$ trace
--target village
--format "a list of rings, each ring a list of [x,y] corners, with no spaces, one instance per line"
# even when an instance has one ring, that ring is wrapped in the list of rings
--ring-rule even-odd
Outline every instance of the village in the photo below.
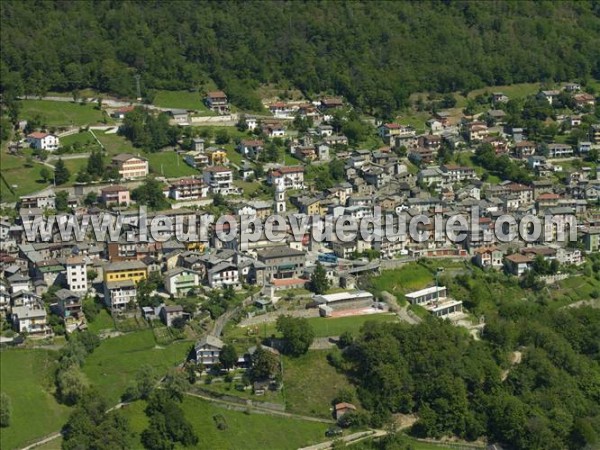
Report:
[[[465,327],[477,340],[486,321],[437,278],[449,273],[498,272],[533,290],[582,275],[590,256],[600,251],[600,124],[593,112],[597,99],[572,82],[553,90],[541,90],[529,98],[526,108],[549,111],[558,125],[547,139],[543,131],[509,126],[507,119],[511,99],[500,91],[481,97],[475,111],[434,109],[421,126],[395,121],[364,120],[353,115],[352,107],[340,97],[324,97],[314,101],[280,99],[265,104],[266,115],[233,112],[224,91],[207,92],[199,102],[210,114],[198,116],[188,109],[147,108],[138,104],[119,106],[107,101],[101,108],[115,125],[92,125],[69,131],[41,127],[26,133],[7,147],[11,157],[24,158],[23,151],[32,149],[37,165],[52,159],[55,167],[45,188],[3,203],[0,237],[2,340],[4,346],[42,346],[61,342],[62,336],[93,329],[103,340],[150,329],[158,346],[180,341],[194,344],[188,355],[182,351],[174,361],[196,381],[190,391],[209,398],[219,395],[282,412],[285,389],[282,354],[290,353],[285,330],[311,323],[304,351],[332,349],[368,320],[419,323],[428,315]],[[137,218],[139,206],[149,207],[148,219],[204,214],[265,220],[271,215],[372,218],[377,210],[405,219],[441,214],[444,222],[458,214],[477,214],[478,229],[458,243],[448,238],[395,240],[391,238],[317,241],[308,233],[296,241],[288,228],[286,238],[274,243],[264,235],[250,242],[238,238],[225,243],[218,238],[218,226],[211,227],[207,236],[197,241],[129,239],[127,232],[142,228]],[[89,165],[82,166],[75,182],[57,180],[59,162],[78,152],[61,150],[71,134],[126,135],[128,115],[167,116],[169,129],[177,129],[178,141],[153,154],[136,147],[127,153],[108,151],[101,145],[91,150],[100,159],[101,173],[94,177]],[[119,239],[62,241],[56,229],[50,239],[27,239],[34,217],[105,215],[126,222]],[[510,243],[496,239],[496,221],[507,214],[517,218],[551,215],[556,221],[546,225],[535,242],[523,240],[518,232]],[[371,280],[397,270],[411,271],[424,261],[435,265],[421,283],[397,289],[374,289]],[[340,396],[325,416],[344,428],[350,425],[347,412],[356,413],[357,405]],[[576,240],[559,242],[556,237],[569,218],[575,218]],[[596,287],[585,293],[591,301],[600,297],[597,280]],[[165,163],[168,174],[184,170],[187,176],[165,176]],[[328,428],[327,436],[336,436],[342,429]],[[156,155],[164,155],[159,167],[153,162]],[[357,133],[356,124],[369,131]]]

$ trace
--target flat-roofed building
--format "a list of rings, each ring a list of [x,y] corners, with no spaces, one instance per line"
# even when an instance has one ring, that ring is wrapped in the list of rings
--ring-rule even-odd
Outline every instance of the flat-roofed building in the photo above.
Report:
[[[445,317],[455,313],[462,312],[462,301],[455,300],[447,297],[447,288],[444,286],[433,286],[417,291],[405,294],[406,299],[413,305],[418,305],[423,307],[428,310],[431,314],[437,317]]]
[[[324,295],[315,296],[314,300],[319,306],[321,316],[329,315],[330,312],[342,310],[366,308],[372,306],[374,302],[373,294],[366,291],[356,290]]]

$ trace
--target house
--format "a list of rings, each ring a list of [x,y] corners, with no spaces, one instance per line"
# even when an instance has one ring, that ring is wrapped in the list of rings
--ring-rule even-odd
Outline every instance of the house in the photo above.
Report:
[[[515,144],[514,152],[516,157],[522,159],[527,158],[535,154],[536,148],[536,143],[529,141],[520,141]]]
[[[233,173],[231,169],[221,166],[215,166],[211,167],[208,167],[203,170],[203,179],[204,183],[208,188],[210,193],[215,194],[229,195],[237,192],[233,185]]]
[[[80,296],[70,290],[65,289],[61,289],[55,293],[57,300],[57,310],[59,314],[63,319],[72,318],[76,319],[82,315],[82,301]]]
[[[279,101],[271,104],[268,107],[269,111],[277,118],[287,118],[291,116],[293,112],[292,108],[284,102]]]
[[[345,402],[343,402],[335,404],[335,419],[338,420],[346,414],[350,412],[355,412],[356,408],[353,404]]]
[[[580,141],[578,144],[578,154],[581,155],[587,155],[592,149],[592,143],[589,141]]]
[[[337,109],[342,108],[344,104],[342,99],[340,98],[325,98],[320,101],[320,106],[322,110],[326,110]]]
[[[538,98],[542,98],[546,100],[550,105],[552,105],[554,100],[560,95],[560,91],[556,90],[543,90],[538,93]]]
[[[582,108],[589,106],[593,107],[595,104],[595,98],[592,94],[585,93],[574,94],[573,98],[577,107]]]
[[[243,155],[252,159],[257,158],[264,149],[264,142],[261,140],[242,140],[238,145],[237,150]]]
[[[320,137],[330,137],[332,136],[334,131],[332,126],[322,124],[317,127],[317,131]]]
[[[446,296],[446,286],[435,286],[405,294],[406,299],[413,305],[418,305],[423,307],[436,317],[445,317],[455,313],[462,312],[462,301],[457,301]]]
[[[265,271],[265,277],[267,281],[274,279],[290,279],[299,278],[303,271],[306,257],[305,252],[291,248],[285,245],[281,245],[258,251],[258,260],[266,266]]]
[[[148,160],[142,157],[129,154],[120,154],[112,158],[111,163],[118,171],[122,179],[129,179],[145,177],[149,174],[149,167]]]
[[[567,144],[555,143],[548,144],[548,158],[564,158],[572,156],[574,152],[573,148]]]
[[[286,130],[283,124],[279,123],[269,123],[263,122],[262,126],[262,130],[264,134],[271,138],[282,137],[286,136]]]
[[[568,92],[576,92],[581,90],[581,85],[577,83],[568,83],[564,86],[564,90]]]
[[[506,103],[509,101],[509,97],[501,92],[494,92],[492,95],[492,102],[495,103]]]
[[[109,281],[104,283],[104,302],[106,306],[112,310],[121,310],[126,308],[128,304],[136,303],[137,299],[137,293],[136,282],[130,280],[114,281]]]
[[[426,186],[436,185],[440,186],[444,183],[445,179],[444,173],[437,167],[428,168],[421,170],[418,174],[418,178],[419,182]]]
[[[224,344],[219,338],[211,335],[208,335],[201,338],[196,344],[194,348],[195,352],[195,357],[196,363],[209,368],[219,363],[219,356]]]
[[[88,289],[87,270],[87,266],[86,262],[82,256],[73,256],[66,259],[65,265],[68,289],[76,293],[85,293]]]
[[[44,305],[40,303],[37,303],[32,305],[15,307],[12,307],[11,318],[15,331],[22,333],[26,332],[31,335],[47,336],[52,334],[50,327],[47,323],[47,313]]]
[[[164,277],[164,287],[166,292],[175,296],[184,296],[191,290],[200,285],[200,281],[201,277],[199,272],[189,269],[180,267],[176,267],[165,272]]]
[[[204,149],[200,150],[194,150],[184,153],[184,161],[192,167],[197,168],[201,168],[209,165],[209,159],[208,155],[204,151]]]
[[[597,145],[600,144],[600,124],[592,124],[590,127],[590,140],[592,143]]]
[[[188,178],[186,179],[181,179],[174,182],[168,187],[168,196],[177,201],[195,200],[207,197],[209,189],[202,180],[193,178]]]
[[[122,120],[124,119],[126,114],[131,112],[136,108],[133,106],[126,106],[117,109],[112,112],[111,117],[116,118],[114,119]]]
[[[228,99],[226,95],[223,91],[214,91],[212,92],[208,92],[205,98],[205,103],[208,108],[215,112],[219,114],[229,114],[229,108]]]
[[[118,262],[113,262],[103,268],[103,278],[105,283],[117,281],[121,281],[130,280],[137,284],[139,281],[147,279],[147,268],[145,264],[140,261],[122,261]]]
[[[56,197],[55,192],[51,189],[47,189],[40,193],[20,197],[20,204],[21,208],[28,208],[55,209],[55,201]]]
[[[201,138],[193,138],[192,141],[192,150],[198,152],[203,152],[205,147],[205,140]]]
[[[183,317],[184,313],[182,305],[175,305],[173,306],[164,306],[160,309],[159,316],[162,322],[167,326],[172,326],[174,320],[178,318]]]
[[[503,110],[499,110],[495,109],[493,110],[489,110],[487,111],[487,115],[493,120],[496,125],[500,125],[504,123],[504,120],[506,116],[506,114]]]
[[[258,121],[256,117],[254,116],[245,116],[246,125],[248,126],[248,130],[251,131],[255,130],[258,125]]]
[[[409,151],[408,156],[409,159],[416,164],[429,164],[433,162],[437,156],[437,152],[436,150],[420,147],[414,148]]]
[[[304,167],[300,166],[288,166],[290,167],[283,166],[269,172],[267,179],[268,184],[273,185],[271,186],[281,185],[286,189],[305,189],[304,180]]]
[[[210,147],[205,151],[209,161],[210,166],[228,166],[229,162],[226,149],[214,147]]]
[[[530,255],[525,255],[517,253],[505,256],[505,261],[508,272],[518,276],[521,276],[525,271],[529,270],[534,260],[534,257]]]
[[[488,267],[497,269],[503,267],[503,252],[496,247],[482,247],[475,250],[474,262],[481,268],[486,268]]]
[[[443,172],[444,176],[448,182],[453,183],[460,182],[477,179],[476,173],[474,169],[470,167],[460,166],[447,164],[440,167],[442,172]]]
[[[171,109],[166,111],[171,118],[171,123],[177,125],[189,125],[189,118],[188,111],[184,109]]]
[[[467,125],[468,140],[471,142],[481,142],[484,138],[488,136],[489,132],[488,126],[482,122],[473,122]]]
[[[224,288],[228,286],[237,287],[240,283],[238,266],[232,262],[224,261],[215,265],[207,271],[207,277],[208,283],[211,288]]]
[[[60,146],[60,142],[59,137],[53,134],[46,133],[42,132],[35,132],[28,135],[26,140],[34,149],[47,151],[52,152],[58,150]]]
[[[589,227],[582,232],[583,238],[584,251],[588,253],[596,252],[600,252],[600,227]]]
[[[429,119],[426,123],[427,126],[432,134],[436,135],[441,133],[444,129],[444,125],[439,121],[435,119]]]
[[[112,205],[123,206],[127,206],[131,203],[130,192],[128,188],[120,185],[113,185],[100,189],[101,201],[107,206]]]

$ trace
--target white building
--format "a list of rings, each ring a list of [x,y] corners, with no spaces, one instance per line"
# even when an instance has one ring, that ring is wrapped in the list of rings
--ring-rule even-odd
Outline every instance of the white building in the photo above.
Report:
[[[114,310],[121,309],[125,309],[130,302],[136,302],[137,292],[135,282],[131,280],[119,281],[105,282],[104,289],[104,300],[107,307]]]
[[[58,150],[60,143],[59,137],[53,134],[46,133],[42,132],[35,132],[27,135],[27,142],[34,148],[40,150],[50,151],[50,152]]]
[[[447,296],[446,286],[434,286],[406,294],[405,297],[412,305],[418,305],[423,307],[436,317],[445,317],[453,313],[462,312],[462,301],[455,300],[448,297]]]
[[[206,186],[208,186],[210,192],[214,194],[219,193],[223,195],[226,195],[237,192],[233,186],[233,173],[231,169],[221,166],[211,166],[213,167],[208,167],[203,170],[203,180]]]
[[[67,279],[68,289],[74,292],[86,292],[88,288],[87,273],[87,265],[83,257],[79,256],[68,257],[65,263]]]
[[[47,323],[47,314],[45,308],[42,304],[37,303],[37,304],[25,306],[13,307],[11,316],[14,328],[17,332],[21,333],[26,332],[30,334],[49,334],[51,331]]]
[[[301,166],[294,166],[290,167],[281,167],[270,172],[268,176],[268,183],[276,186],[279,182],[283,181],[283,186],[287,189],[304,189],[304,168]]]

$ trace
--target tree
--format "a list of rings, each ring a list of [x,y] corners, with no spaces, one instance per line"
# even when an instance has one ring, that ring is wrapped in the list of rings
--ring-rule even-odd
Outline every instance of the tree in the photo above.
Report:
[[[93,191],[91,191],[85,196],[84,200],[84,204],[87,206],[91,206],[95,204],[98,200],[98,197],[97,192]]]
[[[87,167],[87,173],[91,176],[95,178],[100,178],[104,175],[105,167],[103,160],[102,152],[99,150],[93,150],[88,160]]]
[[[58,395],[62,402],[68,405],[74,405],[85,395],[89,387],[89,383],[85,375],[77,365],[71,365],[70,367],[59,371],[57,375],[57,381]]]
[[[77,450],[83,448],[102,450],[108,450],[112,449],[125,450],[132,448],[132,432],[127,418],[118,410],[107,412],[109,406],[102,395],[94,391],[86,393],[71,414],[62,431],[63,437],[62,450]]]
[[[6,393],[2,392],[0,394],[0,427],[6,427],[10,426],[11,421],[12,409],[11,401],[9,396]]]
[[[138,202],[139,204],[146,205],[153,209],[164,209],[168,207],[169,203],[165,198],[162,189],[162,185],[155,178],[148,178],[142,185],[132,191],[132,198]]]
[[[317,262],[309,283],[309,289],[313,292],[317,294],[324,294],[329,288],[329,281],[327,277],[326,272],[324,268],[320,262]]]
[[[258,346],[251,359],[252,367],[251,365],[250,375],[252,380],[263,380],[272,378],[277,372],[279,365],[279,360],[277,355],[271,351],[266,349],[261,346]]]
[[[60,212],[65,212],[69,210],[68,199],[68,192],[66,191],[61,191],[56,194],[55,203],[55,209]]]
[[[60,185],[65,183],[69,181],[70,176],[70,172],[67,168],[62,158],[59,158],[55,166],[54,173],[54,177],[56,185]]]
[[[229,134],[226,129],[222,128],[221,128],[216,132],[215,139],[215,143],[219,145],[224,145],[230,142],[230,138]]]
[[[234,367],[237,362],[238,358],[237,353],[235,349],[232,345],[225,345],[222,349],[219,355],[219,360],[224,369],[230,369]]]
[[[40,176],[44,183],[48,183],[52,178],[52,175],[48,168],[45,166],[43,166],[40,170]]]
[[[304,318],[296,318],[289,316],[283,315],[278,317],[276,324],[277,330],[282,333],[284,341],[284,352],[292,356],[299,356],[307,352],[314,339],[315,335],[314,331],[307,320]]]

